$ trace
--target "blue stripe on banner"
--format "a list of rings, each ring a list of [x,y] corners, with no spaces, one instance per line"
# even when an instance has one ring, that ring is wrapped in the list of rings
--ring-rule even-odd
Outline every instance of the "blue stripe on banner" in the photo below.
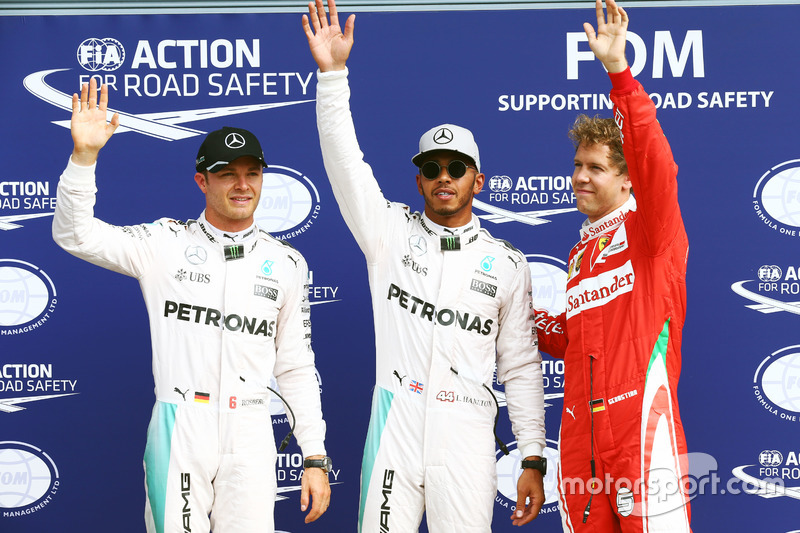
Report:
[[[389,412],[393,398],[393,393],[376,385],[372,406],[370,421],[362,462],[360,505],[359,509],[358,530],[360,533],[362,529],[362,524],[366,498],[368,493],[369,484],[375,461],[379,449],[381,437]]]
[[[164,533],[165,506],[167,482],[171,451],[171,440],[175,422],[176,404],[157,402],[152,420],[148,428],[148,432],[144,458],[149,503],[157,533]]]

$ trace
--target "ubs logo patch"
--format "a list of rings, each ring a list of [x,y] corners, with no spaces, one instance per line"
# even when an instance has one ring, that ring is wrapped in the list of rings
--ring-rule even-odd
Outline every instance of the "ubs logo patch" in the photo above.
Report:
[[[422,276],[427,276],[428,271],[427,267],[421,265],[412,259],[410,255],[405,255],[402,260],[402,263],[404,267],[412,269],[413,271]]]

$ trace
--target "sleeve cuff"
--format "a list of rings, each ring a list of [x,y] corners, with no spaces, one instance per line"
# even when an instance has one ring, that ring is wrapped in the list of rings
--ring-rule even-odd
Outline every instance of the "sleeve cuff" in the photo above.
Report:
[[[519,450],[522,458],[533,456],[543,457],[544,447],[540,443],[536,442],[532,442],[524,445],[518,445]]]
[[[94,189],[95,185],[95,176],[96,162],[90,166],[82,166],[74,163],[70,156],[65,170],[61,177],[61,182],[72,188],[79,189]]]
[[[623,71],[618,73],[607,73],[612,83],[612,91],[616,93],[629,93],[634,91],[638,84],[632,74],[629,67]]]
[[[343,70],[336,70],[323,72],[317,69],[317,75],[318,81],[331,80],[339,79],[348,77],[349,70],[346,66]]]
[[[310,441],[305,443],[301,448],[302,453],[304,458],[317,455],[325,456],[327,455],[324,443],[324,440],[319,440],[317,441]]]

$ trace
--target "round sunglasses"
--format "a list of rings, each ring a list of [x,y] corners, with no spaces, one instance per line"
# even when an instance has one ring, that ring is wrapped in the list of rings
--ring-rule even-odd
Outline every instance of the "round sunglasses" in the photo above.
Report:
[[[455,179],[462,178],[466,173],[468,167],[477,170],[476,167],[468,165],[460,160],[452,160],[446,166],[448,174]],[[434,180],[440,175],[442,166],[436,161],[428,161],[420,167],[421,174],[428,180]]]

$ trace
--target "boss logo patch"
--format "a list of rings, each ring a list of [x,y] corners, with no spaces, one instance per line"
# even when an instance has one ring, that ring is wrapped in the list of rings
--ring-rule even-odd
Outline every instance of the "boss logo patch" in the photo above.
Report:
[[[480,280],[472,279],[470,289],[477,292],[487,295],[491,297],[496,297],[497,288],[496,286]]]
[[[254,295],[270,299],[271,300],[276,301],[278,296],[278,289],[270,287],[259,285],[254,285]]]

